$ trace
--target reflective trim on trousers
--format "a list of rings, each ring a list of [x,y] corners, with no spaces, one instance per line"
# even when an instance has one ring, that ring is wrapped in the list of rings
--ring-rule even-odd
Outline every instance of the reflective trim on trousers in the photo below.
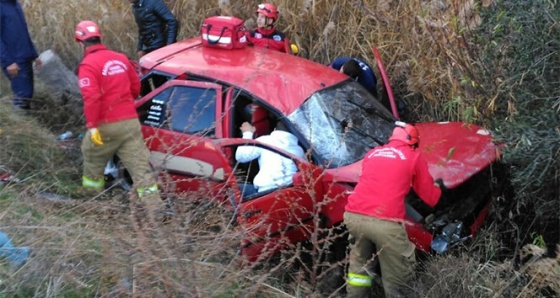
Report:
[[[85,187],[94,188],[99,190],[103,189],[105,185],[105,181],[104,178],[97,179],[93,179],[86,176],[82,176],[82,186]]]
[[[154,194],[159,194],[159,192],[157,184],[155,184],[148,187],[141,187],[137,189],[138,196],[140,199],[145,196],[147,195]]]
[[[372,277],[368,275],[365,275],[348,272],[348,278],[347,283],[350,285],[358,287],[371,287],[372,285]]]

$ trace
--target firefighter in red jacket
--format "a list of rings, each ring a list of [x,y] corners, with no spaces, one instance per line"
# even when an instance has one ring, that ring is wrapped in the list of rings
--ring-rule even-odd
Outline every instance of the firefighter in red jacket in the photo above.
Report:
[[[257,17],[257,28],[248,32],[247,36],[249,44],[258,47],[262,47],[286,53],[292,53],[292,48],[288,39],[284,33],[276,29],[274,25],[278,18],[279,14],[275,5],[268,3],[263,4],[259,4],[256,11]]]
[[[435,206],[441,195],[441,190],[428,171],[427,163],[416,149],[419,142],[418,130],[410,124],[398,122],[386,145],[374,148],[367,153],[363,161],[361,174],[355,190],[349,197],[345,208],[344,221],[354,242],[351,246],[346,289],[349,297],[366,297],[372,283],[372,277],[366,270],[376,251],[380,266],[384,290],[386,297],[403,297],[402,291],[413,277],[413,266],[415,262],[415,245],[408,240],[405,228],[405,197],[412,187],[421,199],[430,206]]]
[[[104,168],[108,161],[116,154],[131,174],[139,198],[152,216],[154,210],[163,204],[159,192],[157,184],[149,163],[149,152],[143,140],[140,123],[133,102],[138,97],[140,90],[140,83],[139,78],[129,60],[124,54],[108,50],[101,42],[102,35],[97,24],[91,21],[82,21],[76,26],[75,39],[80,45],[84,51],[84,57],[78,68],[79,87],[83,98],[86,126],[88,130],[83,140],[81,148],[84,160],[82,182],[82,189],[86,194],[98,193],[104,189]]]

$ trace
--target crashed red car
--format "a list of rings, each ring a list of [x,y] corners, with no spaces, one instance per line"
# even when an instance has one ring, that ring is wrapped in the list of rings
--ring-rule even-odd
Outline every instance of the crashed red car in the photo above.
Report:
[[[235,211],[238,226],[243,232],[240,248],[242,254],[250,261],[262,260],[325,229],[342,231],[343,212],[348,195],[353,191],[361,171],[361,161],[368,149],[386,143],[398,116],[392,99],[393,114],[359,84],[327,66],[295,56],[253,47],[231,50],[203,47],[198,37],[170,45],[142,57],[140,63],[143,72],[141,97],[136,103],[145,139],[150,150],[152,164],[159,171],[164,192],[176,198],[187,192],[199,192],[201,198],[210,198]],[[421,136],[420,148],[429,163],[429,170],[434,178],[442,178],[449,191],[444,199],[434,209],[424,205],[412,191],[407,197],[407,215],[412,224],[407,227],[410,238],[421,251],[445,251],[448,247],[473,235],[485,218],[496,187],[492,169],[499,156],[499,147],[495,144],[489,131],[476,125],[456,122],[416,123]],[[298,166],[299,172],[295,174],[291,185],[243,198],[237,185],[238,181],[251,182],[259,168],[256,161],[242,165],[235,161],[235,149],[241,145],[261,146],[293,159]],[[244,121],[249,121],[257,128],[256,136],[270,134],[273,124],[280,119],[285,123],[307,153],[307,159],[297,158],[284,151],[242,138],[239,128]],[[383,81],[388,89],[388,80],[383,70]]]

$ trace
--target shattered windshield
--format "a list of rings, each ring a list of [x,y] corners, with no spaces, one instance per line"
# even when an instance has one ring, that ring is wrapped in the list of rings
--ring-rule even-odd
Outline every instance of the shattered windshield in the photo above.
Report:
[[[364,157],[365,153],[374,147],[386,143],[392,130],[395,119],[385,107],[368,92],[353,81],[347,81],[332,88],[322,90],[314,94],[297,110],[288,116],[307,141],[315,153],[326,167],[333,168],[344,166],[358,161]]]

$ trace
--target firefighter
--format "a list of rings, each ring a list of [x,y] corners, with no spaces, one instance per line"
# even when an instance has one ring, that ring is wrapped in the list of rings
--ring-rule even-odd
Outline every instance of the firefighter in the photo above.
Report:
[[[131,174],[139,198],[152,216],[156,208],[163,205],[155,178],[149,164],[149,152],[144,143],[141,131],[141,126],[133,102],[138,97],[140,90],[140,83],[139,78],[127,57],[123,54],[108,50],[101,42],[102,35],[97,24],[91,21],[83,21],[76,25],[75,34],[75,39],[84,51],[84,56],[78,68],[79,87],[83,98],[87,132],[83,140],[81,148],[84,159],[82,182],[82,192],[91,194],[101,192],[104,188],[104,168],[108,161],[116,154],[124,164]]]
[[[16,110],[30,110],[30,99],[32,98],[34,89],[33,68],[33,63],[38,70],[41,66],[41,61],[38,57],[35,47],[31,39],[23,11],[19,1],[15,0],[0,0],[0,61],[3,72],[10,81],[11,87],[13,94],[13,104]]]
[[[279,13],[275,5],[268,3],[263,4],[259,4],[256,11],[257,24],[257,28],[248,32],[247,36],[249,44],[258,47],[264,47],[269,49],[292,54],[297,54],[298,48],[294,45],[290,45],[289,40],[285,34],[275,28],[275,24],[278,19]]]
[[[134,16],[138,29],[137,54],[139,58],[148,53],[162,47],[176,42],[178,31],[178,22],[175,17],[162,0],[129,0],[132,6]]]
[[[366,155],[363,161],[361,174],[354,192],[349,196],[344,215],[344,222],[350,234],[351,244],[346,289],[349,297],[366,297],[372,284],[372,276],[366,271],[370,262],[374,258],[375,249],[381,270],[382,282],[386,297],[405,297],[403,291],[413,277],[415,260],[415,245],[409,241],[405,229],[405,197],[412,187],[421,199],[430,206],[435,206],[441,195],[439,184],[435,183],[428,170],[427,163],[416,149],[419,143],[419,133],[413,125],[398,122],[387,144],[370,150]]]

